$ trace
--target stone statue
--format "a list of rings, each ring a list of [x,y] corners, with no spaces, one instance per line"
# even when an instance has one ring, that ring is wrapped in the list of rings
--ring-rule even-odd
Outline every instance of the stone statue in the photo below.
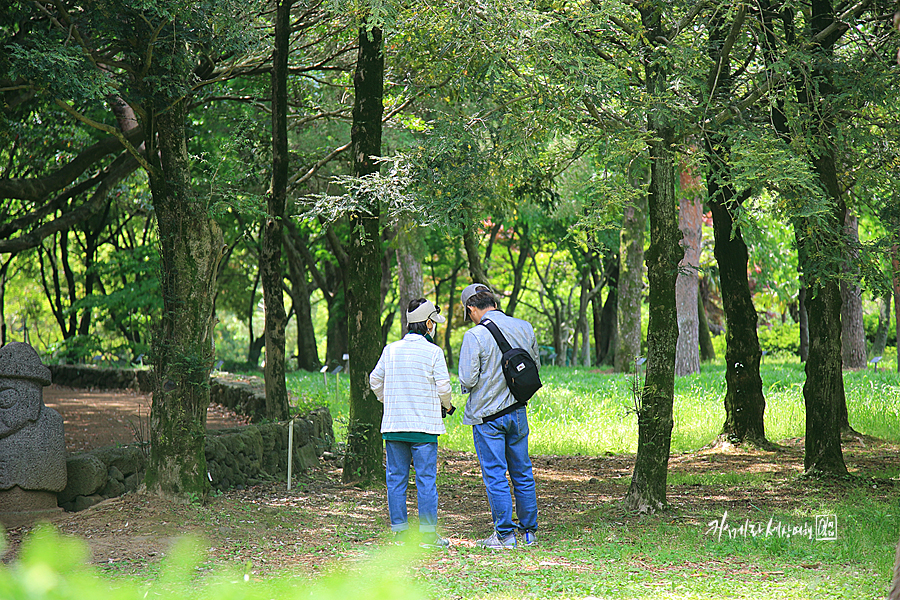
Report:
[[[0,348],[0,521],[7,527],[15,527],[59,512],[56,494],[65,488],[67,480],[65,443],[62,417],[54,410],[43,405],[42,388],[51,383],[50,370],[44,366],[35,350],[27,343],[13,342]]]

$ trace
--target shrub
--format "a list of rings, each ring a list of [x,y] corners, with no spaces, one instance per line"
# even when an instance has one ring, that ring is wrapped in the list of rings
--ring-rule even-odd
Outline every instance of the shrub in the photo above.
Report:
[[[758,336],[761,349],[768,355],[787,354],[795,355],[799,354],[800,336],[800,328],[799,323],[786,324],[762,327],[758,329]]]

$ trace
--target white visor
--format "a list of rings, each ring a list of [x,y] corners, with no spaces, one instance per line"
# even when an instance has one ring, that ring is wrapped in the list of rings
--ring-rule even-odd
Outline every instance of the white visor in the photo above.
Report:
[[[413,311],[407,313],[407,323],[413,323],[424,322],[430,319],[436,323],[442,323],[446,321],[445,317],[439,314],[439,309],[434,306],[432,302],[427,300]]]

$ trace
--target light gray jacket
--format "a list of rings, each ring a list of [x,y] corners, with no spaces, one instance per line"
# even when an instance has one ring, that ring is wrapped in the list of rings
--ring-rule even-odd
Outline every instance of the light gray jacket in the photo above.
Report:
[[[503,375],[501,364],[502,353],[491,333],[486,327],[478,325],[473,327],[464,334],[459,360],[459,376],[462,392],[469,394],[464,413],[463,423],[469,425],[481,424],[483,418],[494,414],[515,403],[515,399],[510,392]],[[481,321],[490,320],[495,323],[511,346],[526,349],[540,369],[540,363],[535,335],[532,325],[526,321],[508,316],[499,310],[491,310],[486,313]]]

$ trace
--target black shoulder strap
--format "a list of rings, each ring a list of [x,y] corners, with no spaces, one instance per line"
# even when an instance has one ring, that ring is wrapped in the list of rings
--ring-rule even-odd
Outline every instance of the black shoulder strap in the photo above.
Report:
[[[486,327],[490,332],[499,346],[501,353],[505,353],[511,349],[511,347],[496,324],[492,320],[486,319],[479,324]]]

